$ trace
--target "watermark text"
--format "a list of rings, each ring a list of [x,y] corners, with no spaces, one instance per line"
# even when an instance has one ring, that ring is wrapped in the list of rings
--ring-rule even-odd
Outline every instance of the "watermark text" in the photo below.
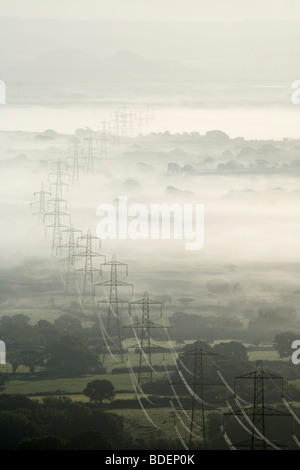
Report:
[[[134,240],[185,240],[185,249],[189,251],[200,250],[204,244],[204,204],[150,204],[149,208],[145,204],[135,203],[128,206],[128,201],[126,196],[119,196],[117,206],[112,204],[100,204],[97,209],[96,215],[101,218],[97,225],[96,230],[97,236],[103,240],[107,239],[116,240],[116,239],[123,240],[129,239]]]

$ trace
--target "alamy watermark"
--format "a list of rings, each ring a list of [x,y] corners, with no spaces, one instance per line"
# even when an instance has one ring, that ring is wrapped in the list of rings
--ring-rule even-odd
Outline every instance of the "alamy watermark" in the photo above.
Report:
[[[292,362],[294,365],[298,365],[300,362],[300,358],[298,357],[300,354],[300,340],[294,340],[292,343],[291,348],[296,350],[292,353]]]
[[[5,342],[0,340],[0,364],[6,364],[6,347]]]
[[[116,240],[116,239],[123,240],[129,239],[134,240],[185,240],[185,250],[191,251],[203,249],[204,241],[204,205],[202,204],[150,204],[149,207],[144,204],[136,203],[128,205],[128,201],[126,196],[119,196],[117,207],[112,204],[100,204],[97,209],[96,215],[101,218],[97,225],[96,230],[97,236],[103,240],[107,239]]]
[[[2,80],[0,80],[0,104],[6,104],[6,85],[4,81]]]
[[[295,90],[292,94],[291,100],[293,104],[297,105],[300,104],[300,80],[295,80],[294,82],[293,80],[291,87]]]

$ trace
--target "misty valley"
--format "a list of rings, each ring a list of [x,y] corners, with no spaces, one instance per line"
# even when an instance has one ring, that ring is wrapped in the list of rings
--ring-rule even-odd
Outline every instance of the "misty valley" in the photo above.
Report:
[[[299,139],[247,140],[243,137],[231,138],[221,130],[184,133],[159,132],[142,133],[143,123],[156,119],[147,108],[119,107],[97,129],[79,128],[72,134],[62,134],[52,129],[41,132],[1,131],[1,187],[2,215],[0,336],[6,347],[6,364],[1,365],[0,425],[2,449],[120,449],[168,449],[297,448],[297,433],[292,425],[300,411],[296,405],[300,397],[300,369],[292,363],[292,344],[300,331],[297,246],[300,223],[298,215],[300,162]],[[124,231],[119,205],[122,197],[128,206],[127,221],[137,216],[151,228],[150,207],[178,208],[204,206],[203,243],[199,249],[187,250],[183,236],[175,230],[184,213],[168,213],[168,237],[148,237],[136,226],[135,236],[101,237],[97,228],[100,212],[111,208]],[[264,434],[258,428],[263,405],[276,410],[264,417]],[[137,135],[134,126],[142,128]],[[264,403],[259,397],[263,389]],[[158,234],[156,225],[151,232]]]

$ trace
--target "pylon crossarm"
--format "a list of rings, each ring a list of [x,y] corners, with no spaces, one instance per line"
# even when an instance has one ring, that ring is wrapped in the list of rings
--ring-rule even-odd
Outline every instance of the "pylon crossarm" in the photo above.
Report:
[[[104,257],[105,255],[95,252],[91,252],[90,251],[89,256],[96,257],[100,257],[100,256]],[[81,257],[86,257],[86,251],[78,253],[75,255]],[[75,245],[75,247],[82,247],[82,245]],[[99,272],[99,269],[96,270]],[[84,245],[83,248],[85,248]]]
[[[69,243],[67,244],[62,244],[57,247],[62,248],[84,248],[84,246],[80,245],[82,246],[74,245]],[[66,232],[66,230],[61,231],[64,232]],[[74,256],[76,256],[75,254]]]
[[[149,299],[146,300],[147,304],[163,305],[161,304],[163,303]],[[132,305],[138,304],[142,304],[146,301],[143,299],[142,299],[135,301],[129,303]]]
[[[114,265],[121,266],[128,266],[127,263],[120,262],[116,260],[114,261],[109,261],[101,264],[101,266],[110,266]]]
[[[50,224],[52,225],[47,225],[46,228],[47,231],[47,228],[54,228],[57,226],[54,224]],[[64,225],[60,224],[60,227],[66,227],[66,225]]]
[[[128,283],[124,281],[114,280],[116,281],[106,281],[94,284],[96,285],[94,286],[116,286],[120,287],[123,286],[133,286],[133,284],[129,283]]]
[[[58,216],[56,215],[63,216],[69,216],[67,217],[71,218],[71,215],[70,214],[59,211],[57,212],[48,212],[43,215],[48,216]]]
[[[147,324],[140,322],[135,323],[126,327],[131,328],[144,328],[145,330],[148,329],[153,328],[153,329],[169,328],[158,324],[152,323],[154,322],[149,321],[149,325],[147,322]]]
[[[112,302],[108,299],[105,299],[97,301],[97,304],[101,303],[104,304],[108,304],[121,303],[125,304],[126,302],[128,305],[128,301],[119,299],[114,300],[114,302]]]
[[[87,240],[96,239],[100,241],[99,237],[91,235],[86,235],[78,237],[78,239],[83,239]]]
[[[92,268],[92,267],[88,269],[87,270],[84,266],[83,268],[79,268],[75,270],[77,271],[86,272],[86,271],[93,272],[98,272],[99,270],[95,268]]]

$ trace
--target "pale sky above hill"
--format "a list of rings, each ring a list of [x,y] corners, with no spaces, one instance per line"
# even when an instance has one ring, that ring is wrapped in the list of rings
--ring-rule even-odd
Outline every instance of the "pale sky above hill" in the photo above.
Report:
[[[78,20],[115,20],[120,21],[124,20],[141,21],[229,21],[252,20],[274,21],[281,20],[300,20],[300,0],[294,0],[185,0],[75,0],[25,0],[0,0],[0,15],[6,17],[43,18],[48,18]]]

